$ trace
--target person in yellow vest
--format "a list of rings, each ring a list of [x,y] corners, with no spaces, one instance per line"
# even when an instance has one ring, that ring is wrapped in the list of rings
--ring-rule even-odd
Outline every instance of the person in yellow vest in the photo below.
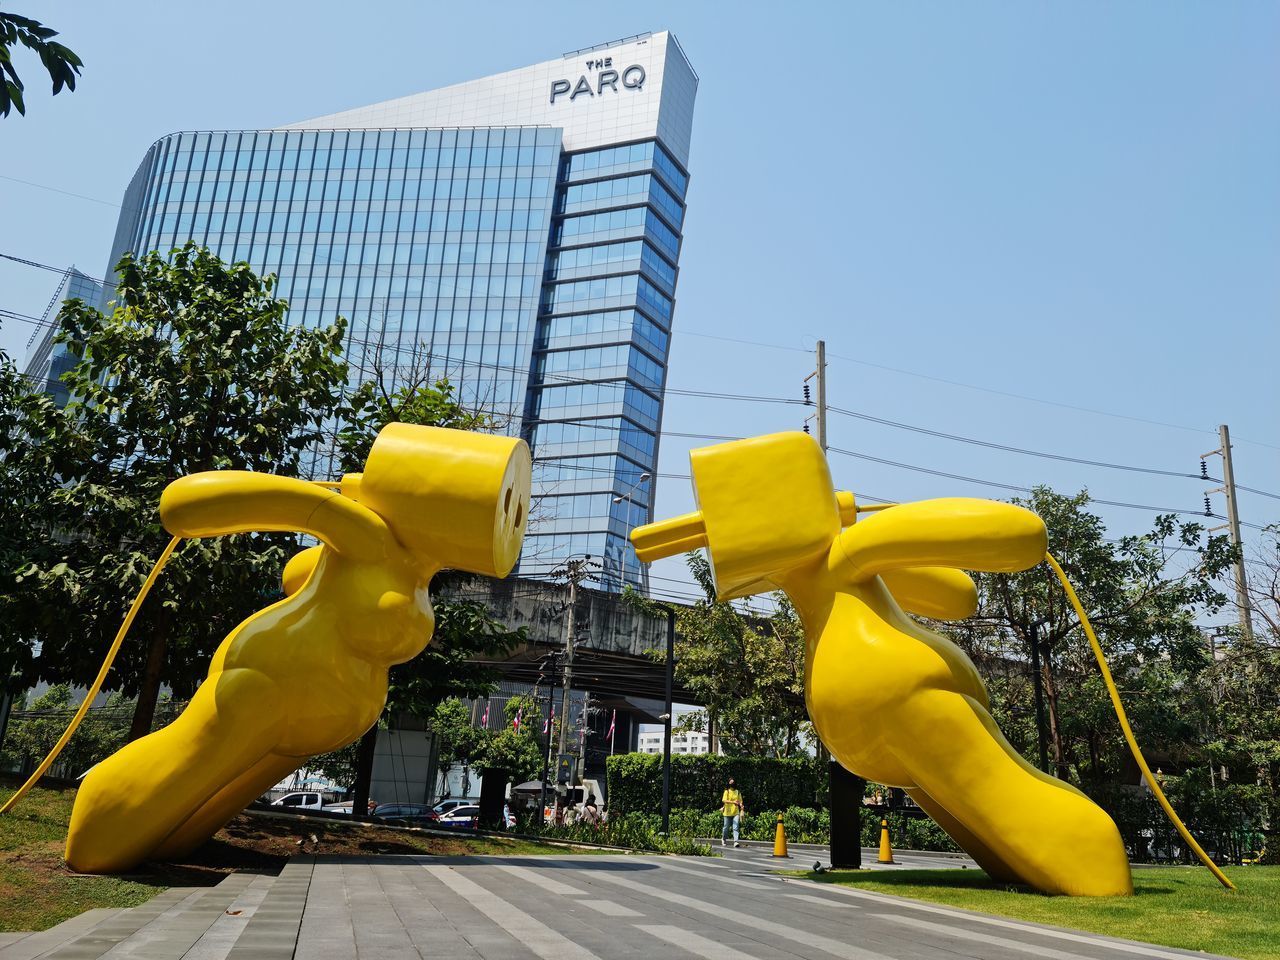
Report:
[[[722,846],[727,845],[729,834],[732,829],[733,845],[739,847],[739,831],[740,817],[745,811],[744,802],[741,792],[736,788],[734,778],[729,778],[727,787],[722,794],[722,814],[723,818],[722,839]]]

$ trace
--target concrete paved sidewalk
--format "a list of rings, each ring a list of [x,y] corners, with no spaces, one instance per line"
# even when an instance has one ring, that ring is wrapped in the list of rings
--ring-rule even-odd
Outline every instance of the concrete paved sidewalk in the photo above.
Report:
[[[998,918],[856,890],[782,879],[767,873],[759,858],[681,858],[650,856],[587,856],[579,857],[457,857],[297,858],[276,878],[235,875],[216,888],[171,890],[135,910],[98,912],[0,947],[0,960],[131,958],[138,960],[285,960],[420,960],[427,956],[483,960],[689,960],[811,960],[921,960],[925,958],[1084,960],[1178,960],[1206,955]]]

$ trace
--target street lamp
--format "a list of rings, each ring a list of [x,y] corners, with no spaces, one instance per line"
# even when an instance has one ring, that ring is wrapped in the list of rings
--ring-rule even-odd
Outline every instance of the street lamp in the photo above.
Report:
[[[627,505],[627,521],[629,522],[632,503],[632,496],[636,489],[642,484],[651,479],[651,474],[647,472],[643,472],[639,477],[622,495],[613,497],[611,501],[615,504],[620,504],[625,501]],[[625,559],[624,560],[622,574],[625,583]],[[626,543],[630,544],[629,536]],[[625,557],[626,548],[624,547],[624,559]]]

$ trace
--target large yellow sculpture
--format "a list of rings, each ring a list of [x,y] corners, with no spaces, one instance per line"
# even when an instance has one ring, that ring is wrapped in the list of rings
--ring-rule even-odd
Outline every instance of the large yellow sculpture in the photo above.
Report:
[[[902,788],[994,878],[1029,885],[1044,892],[1078,895],[1131,894],[1131,874],[1119,832],[1108,815],[1074,787],[1035,769],[1010,746],[992,720],[986,690],[970,659],[956,646],[906,614],[960,620],[976,612],[975,584],[962,569],[1006,573],[1028,569],[1046,558],[1047,532],[1039,517],[1014,505],[976,499],[950,498],[898,505],[857,522],[853,494],[835,492],[825,459],[815,440],[802,433],[783,433],[693,450],[690,461],[699,512],[635,529],[631,537],[643,562],[705,546],[721,601],[779,588],[793,600],[804,625],[807,641],[805,689],[808,712],[821,739],[840,763],[861,777]]]
[[[379,433],[363,473],[344,476],[339,492],[297,479],[243,472],[201,473],[172,482],[161,499],[160,514],[165,527],[178,537],[207,537],[254,531],[292,531],[312,535],[321,543],[292,557],[283,574],[286,598],[247,619],[226,638],[213,657],[208,676],[177,721],[131,744],[90,770],[77,793],[65,855],[72,868],[88,872],[124,871],[144,859],[180,856],[205,841],[236,813],[311,756],[345,746],[365,733],[378,718],[386,700],[388,667],[411,659],[427,645],[434,625],[427,587],[433,575],[445,567],[505,577],[518,557],[528,512],[531,458],[523,440],[394,423]]]

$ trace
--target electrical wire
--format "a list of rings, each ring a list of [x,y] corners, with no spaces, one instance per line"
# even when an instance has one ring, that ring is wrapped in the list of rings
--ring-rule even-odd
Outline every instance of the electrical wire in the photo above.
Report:
[[[43,184],[6,175],[0,174],[0,178],[5,180],[84,200],[112,207],[121,210],[121,205],[116,203],[85,195],[64,190]]]
[[[827,409],[836,414],[916,433],[1001,451],[1094,467],[1165,476],[1222,482],[1214,478],[1178,471],[1098,460],[1030,449],[946,432],[877,416],[829,404]],[[670,395],[747,402],[808,406],[813,405],[803,399],[753,395],[719,391],[704,391],[667,386],[665,393]],[[459,359],[448,355],[410,348],[409,352],[414,355],[441,361],[446,366],[474,366],[505,371],[527,378],[532,371],[528,368],[476,360]],[[539,375],[544,382],[553,381],[559,385],[587,385],[624,390],[631,385],[646,389],[625,379],[603,380],[587,380],[562,374],[544,372]],[[384,350],[390,345],[385,340],[375,341],[355,337],[353,328],[343,340],[349,346],[360,345],[367,349]],[[67,270],[1,252],[0,257],[65,275]],[[38,325],[51,326],[56,325],[34,317],[0,308],[0,315]],[[800,350],[761,342],[703,334],[694,335],[758,346]],[[1280,494],[1237,484],[1237,489],[1280,500]],[[672,432],[668,435],[713,440],[733,438]],[[883,366],[829,352],[829,357],[872,366]],[[540,420],[533,423],[565,423],[584,424],[583,420]],[[401,352],[399,337],[392,348],[397,354]],[[1024,489],[1009,485],[990,484],[1011,489]],[[991,391],[1001,395],[1020,396],[999,391]],[[1158,421],[1143,421],[1168,426]],[[657,386],[656,391],[661,394],[663,389]]]
[[[1157,779],[1152,773],[1138,745],[1129,723],[1118,691],[1101,647],[1078,596],[1057,560],[1050,554],[1046,553],[1045,558],[1061,583],[1085,633],[1097,662],[1127,744],[1149,787],[1169,819],[1200,860],[1227,889],[1235,889],[1234,885],[1198,844],[1165,796]]]
[[[1216,478],[1205,478],[1201,474],[1115,463],[1033,450],[954,434],[862,413],[828,404],[827,409],[838,414],[865,421],[921,434],[1007,452],[1090,466],[1156,475],[1219,482]]]
[[[828,450],[845,456],[930,475],[1001,489],[1027,494],[1034,493],[1034,488],[966,476],[859,453],[838,447],[830,446]],[[1091,497],[1090,502],[1097,504],[1158,513],[1205,517],[1224,520],[1228,518],[1215,514],[1174,508],[1100,499]],[[1260,530],[1264,529],[1261,525],[1246,523],[1241,520],[1241,525]]]
[[[36,784],[53,763],[76,731],[102,686],[126,635],[151,588],[182,538],[175,535],[169,542],[162,552],[136,596],[109,649],[96,677],[88,689],[79,708],[61,737],[25,783],[0,807],[0,815],[9,812]]]

